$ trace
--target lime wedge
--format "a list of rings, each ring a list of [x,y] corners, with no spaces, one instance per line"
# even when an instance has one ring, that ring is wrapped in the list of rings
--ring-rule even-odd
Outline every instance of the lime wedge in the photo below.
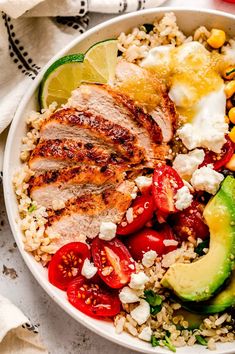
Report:
[[[58,106],[60,106],[65,103],[71,95],[71,92],[78,87],[84,82],[111,83],[114,79],[116,63],[117,63],[117,40],[112,39],[101,42],[99,42],[94,45],[85,54],[76,54],[68,55],[59,59],[50,66],[44,75],[44,76],[39,88],[39,101],[41,108],[47,108],[53,102],[57,102]]]
[[[115,69],[117,62],[117,55],[118,51],[117,44],[117,40],[113,39],[110,39],[105,41],[99,42],[94,45],[86,52],[84,62],[86,69],[84,72],[84,80],[89,82],[91,78],[93,82],[108,83],[112,82],[114,78],[115,74]]]

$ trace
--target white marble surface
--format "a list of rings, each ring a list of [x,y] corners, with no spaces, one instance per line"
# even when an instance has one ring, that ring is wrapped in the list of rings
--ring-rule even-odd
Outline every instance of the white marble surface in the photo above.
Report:
[[[41,288],[34,279],[29,271],[26,267],[18,251],[15,246],[13,237],[8,224],[3,197],[2,187],[0,185],[0,293],[7,297],[19,307],[30,318],[32,322],[39,325],[40,334],[46,346],[51,354],[96,354],[100,353],[105,354],[131,354],[132,352],[109,342],[86,329],[86,328],[76,322],[60,309]],[[229,5],[224,3],[219,0],[167,0],[164,6],[214,8],[235,13],[235,6]],[[109,15],[93,14],[91,20],[90,27],[111,17]],[[11,276],[6,274],[6,267],[14,269],[10,272]],[[2,147],[0,145],[0,155],[2,151]]]

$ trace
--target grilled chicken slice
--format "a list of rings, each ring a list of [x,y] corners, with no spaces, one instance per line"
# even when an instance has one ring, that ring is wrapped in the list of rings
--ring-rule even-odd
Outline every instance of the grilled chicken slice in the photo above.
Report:
[[[159,84],[157,88],[157,94],[159,98],[158,104],[155,108],[150,110],[149,113],[159,126],[161,130],[163,138],[163,142],[168,143],[172,139],[176,126],[178,116],[173,102],[168,95],[166,90],[164,86]],[[117,64],[116,71],[116,77],[120,82],[124,82],[130,79],[137,78],[146,78],[147,81],[150,82],[154,79],[153,74],[144,69],[139,66],[129,62],[122,60]],[[156,79],[154,83],[155,85]]]
[[[42,139],[52,139],[55,137],[58,139],[75,139],[85,144],[90,143],[103,148],[118,152],[120,154],[125,158],[130,160],[133,164],[142,162],[144,150],[139,144],[136,137],[129,129],[104,118],[94,112],[87,110],[79,110],[75,108],[63,108],[53,114],[43,123],[40,134]]]
[[[80,142],[74,140],[68,139],[59,140],[59,139],[53,140],[45,140],[39,143],[33,151],[30,157],[29,162],[29,167],[33,170],[39,172],[50,170],[55,170],[74,165],[79,165],[83,164],[90,165],[106,166],[109,164],[117,165],[121,164],[125,161],[114,153],[113,153],[100,147],[95,146],[91,143],[84,144]]]
[[[81,195],[93,193],[100,193],[109,188],[122,182],[125,175],[121,168],[113,169],[104,167],[90,166],[77,166],[75,167],[62,169],[57,171],[50,171],[38,176],[31,178],[29,182],[29,189],[30,197],[39,204],[46,207],[48,209],[55,207],[58,203],[62,204],[75,197],[80,197]]]
[[[107,120],[124,128],[128,127],[131,132],[137,139],[139,145],[143,148],[144,152],[142,156],[144,157],[145,161],[150,161],[151,166],[155,166],[155,160],[162,156],[162,152],[158,151],[159,146],[162,142],[162,135],[161,130],[157,123],[152,118],[149,114],[144,113],[143,109],[135,105],[134,101],[129,98],[129,97],[106,85],[90,84],[88,85],[83,85],[79,88],[73,91],[72,95],[67,104],[68,107],[74,107],[78,109],[92,111],[103,116]],[[161,159],[165,159],[164,155]]]
[[[65,208],[57,212],[53,212],[49,218],[45,234],[53,236],[53,240],[51,245],[55,246],[55,251],[66,243],[86,237],[93,238],[97,236],[99,232],[101,222],[105,222],[110,221],[118,224],[122,219],[131,202],[132,199],[130,194],[133,192],[134,182],[124,181],[117,189],[113,188],[109,189],[97,194],[87,194],[69,201],[66,204]]]

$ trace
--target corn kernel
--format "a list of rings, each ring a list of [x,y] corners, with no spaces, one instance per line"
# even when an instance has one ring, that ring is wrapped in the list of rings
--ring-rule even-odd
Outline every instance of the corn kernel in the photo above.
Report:
[[[232,171],[235,171],[235,154],[233,154],[231,159],[230,160],[225,166],[225,168],[226,168]]]
[[[229,137],[232,141],[233,142],[235,143],[235,125],[231,130],[228,135],[229,135]]]
[[[235,80],[231,80],[233,81],[228,82],[225,87],[225,93],[227,98],[230,98],[235,92]]]
[[[233,79],[234,77],[235,79],[235,66],[230,66],[226,68],[223,72],[223,78],[229,80]]]
[[[235,124],[235,107],[234,107],[230,109],[228,113],[229,120],[234,124]]]
[[[207,39],[207,43],[213,48],[217,49],[221,47],[222,47],[226,40],[226,35],[224,31],[222,30],[217,29],[213,29],[212,28],[210,37]]]

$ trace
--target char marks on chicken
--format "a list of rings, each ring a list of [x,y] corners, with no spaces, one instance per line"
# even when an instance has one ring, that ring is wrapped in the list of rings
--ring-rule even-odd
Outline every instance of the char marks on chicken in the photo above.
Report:
[[[59,109],[43,122],[40,133],[40,140],[29,158],[29,167],[36,172],[29,182],[29,194],[38,204],[47,207],[49,217],[45,233],[53,236],[53,243],[56,249],[69,242],[77,240],[83,240],[87,237],[94,238],[99,232],[101,222],[108,221],[119,223],[125,214],[131,203],[132,197],[135,192],[135,185],[128,176],[132,176],[145,168],[154,168],[159,161],[165,161],[167,157],[169,148],[167,144],[172,137],[176,120],[175,108],[166,91],[162,90],[158,104],[152,112],[147,112],[146,109],[116,87],[98,84],[84,84],[75,90],[65,106]],[[137,70],[135,64],[120,62],[117,68],[117,76],[119,80]],[[137,67],[140,75],[145,75],[144,69]]]

